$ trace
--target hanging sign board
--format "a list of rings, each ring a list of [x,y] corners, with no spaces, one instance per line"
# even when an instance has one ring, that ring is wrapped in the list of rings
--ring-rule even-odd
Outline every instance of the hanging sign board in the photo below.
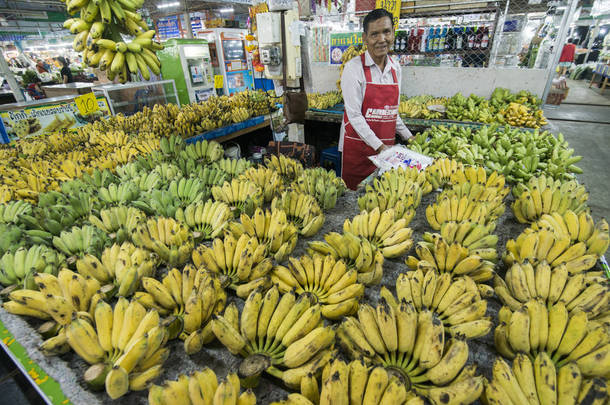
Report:
[[[382,8],[390,12],[393,16],[393,22],[394,30],[398,29],[398,25],[400,17],[401,4],[401,0],[376,0],[376,8]]]

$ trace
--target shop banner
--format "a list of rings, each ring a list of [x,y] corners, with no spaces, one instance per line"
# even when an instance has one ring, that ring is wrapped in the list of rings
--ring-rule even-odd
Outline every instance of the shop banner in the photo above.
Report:
[[[181,38],[181,32],[179,20],[178,15],[158,19],[156,23],[157,27],[158,34],[161,40],[164,40],[172,38]]]
[[[203,24],[201,16],[192,16],[190,17],[191,21],[191,26],[194,38],[195,37],[196,37],[198,32],[202,30],[203,30]]]
[[[376,8],[382,8],[390,12],[393,16],[393,20],[394,30],[397,30],[400,17],[401,3],[403,2],[400,0],[376,0]]]
[[[75,102],[62,103],[56,104],[37,106],[20,110],[0,111],[1,126],[0,129],[0,143],[7,143],[14,140],[26,138],[34,136],[46,135],[63,130],[74,131],[78,128],[102,118],[110,117],[110,112],[106,98],[99,95],[96,99],[99,109],[87,115],[81,115]]]
[[[351,46],[362,46],[362,32],[353,32],[351,33],[330,33],[330,61],[329,59],[331,65],[341,65],[341,58],[344,52]]]

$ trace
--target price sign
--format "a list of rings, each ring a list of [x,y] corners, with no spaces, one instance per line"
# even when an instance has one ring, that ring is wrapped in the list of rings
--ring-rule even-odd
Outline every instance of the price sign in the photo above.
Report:
[[[93,92],[92,92],[76,97],[74,100],[80,114],[84,116],[92,113],[100,109],[95,96]]]
[[[400,0],[376,0],[376,8],[382,8],[390,12],[393,16],[393,24],[395,31],[398,27],[398,24],[400,16],[401,5],[402,1]]]
[[[219,88],[223,88],[224,84],[224,80],[223,75],[215,75],[214,78],[214,87],[218,89]]]

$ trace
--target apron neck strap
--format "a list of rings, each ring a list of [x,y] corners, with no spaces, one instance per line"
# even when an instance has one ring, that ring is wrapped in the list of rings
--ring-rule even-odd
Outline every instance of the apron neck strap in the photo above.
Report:
[[[364,71],[365,77],[367,83],[371,83],[372,81],[372,77],[370,69],[370,66],[367,66],[365,62],[365,53],[364,53],[360,55],[362,66]],[[393,80],[396,85],[397,82],[397,77],[395,69],[391,66],[392,77],[393,75]],[[390,63],[390,58],[388,58],[388,62],[386,63]]]

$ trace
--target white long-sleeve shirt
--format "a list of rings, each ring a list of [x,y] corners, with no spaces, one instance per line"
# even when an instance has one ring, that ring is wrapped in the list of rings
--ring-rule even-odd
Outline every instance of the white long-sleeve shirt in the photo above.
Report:
[[[382,144],[382,142],[370,128],[362,114],[362,105],[365,93],[366,85],[366,80],[360,57],[356,57],[345,64],[341,80],[341,86],[346,114],[350,123],[356,132],[363,140],[367,145],[376,151]],[[382,72],[378,65],[377,66],[367,50],[365,53],[365,64],[370,67],[372,83],[387,84],[395,83],[391,71],[392,66],[395,70],[398,84],[400,91],[401,75],[401,68],[398,62],[388,56],[384,71]],[[396,127],[396,132],[405,140],[412,136],[412,135],[399,116],[397,116]],[[343,147],[345,131],[345,122],[341,126],[339,145],[338,146],[339,151],[343,151]],[[396,103],[398,106],[400,99],[400,94]]]

